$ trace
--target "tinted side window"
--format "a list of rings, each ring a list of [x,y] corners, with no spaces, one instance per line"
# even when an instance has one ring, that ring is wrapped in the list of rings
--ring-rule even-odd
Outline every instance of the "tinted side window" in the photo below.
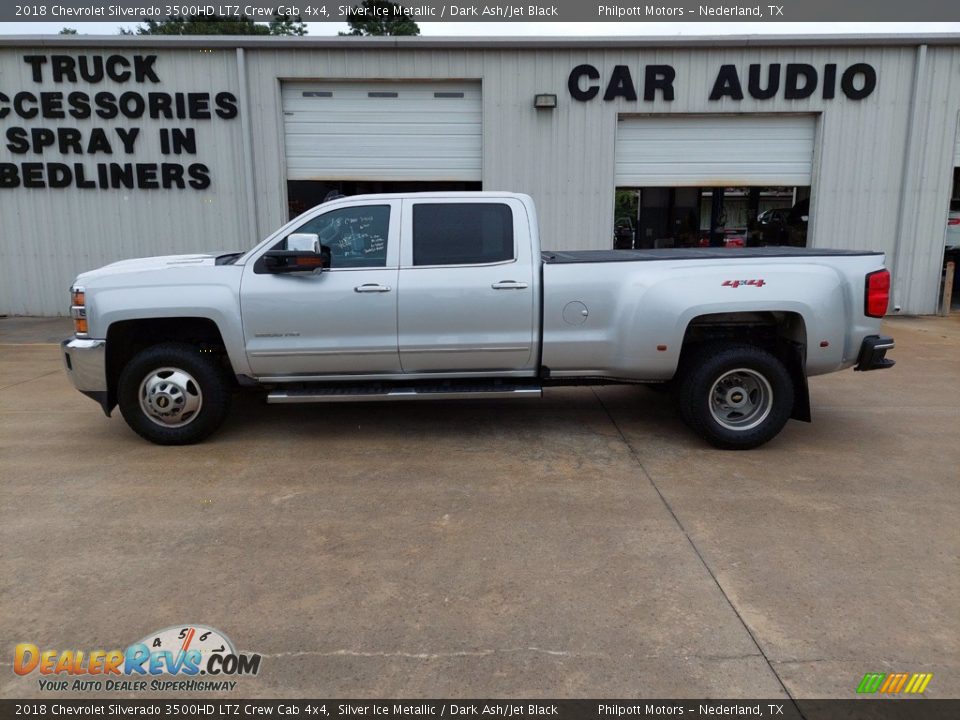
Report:
[[[390,214],[390,205],[376,206],[361,206],[338,209],[314,218],[297,228],[294,232],[318,234],[321,243],[331,248],[331,268],[385,267],[386,261]],[[276,249],[286,249],[284,239]]]
[[[417,203],[413,209],[413,265],[484,264],[514,259],[513,218],[511,208],[507,204],[484,203],[447,203],[439,204]]]

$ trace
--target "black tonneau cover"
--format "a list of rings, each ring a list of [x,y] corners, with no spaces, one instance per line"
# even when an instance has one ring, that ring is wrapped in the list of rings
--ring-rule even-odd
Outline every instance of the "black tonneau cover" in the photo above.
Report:
[[[783,258],[794,257],[851,256],[882,255],[880,251],[864,251],[814,248],[774,247],[760,247],[756,248],[675,248],[631,250],[542,251],[541,255],[544,264],[598,263],[654,261],[668,261],[701,259]]]

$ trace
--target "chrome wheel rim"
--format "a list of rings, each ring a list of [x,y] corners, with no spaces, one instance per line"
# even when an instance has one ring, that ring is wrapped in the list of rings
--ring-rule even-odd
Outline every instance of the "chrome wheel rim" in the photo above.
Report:
[[[773,406],[773,390],[768,380],[760,373],[747,368],[738,368],[724,373],[714,382],[709,394],[709,406],[711,415],[718,424],[727,429],[735,431],[747,431],[760,425],[769,415]]]
[[[181,369],[172,367],[164,367],[151,371],[140,384],[139,399],[141,409],[150,420],[163,427],[174,428],[186,426],[197,417],[202,406],[202,393],[199,385],[191,374]]]

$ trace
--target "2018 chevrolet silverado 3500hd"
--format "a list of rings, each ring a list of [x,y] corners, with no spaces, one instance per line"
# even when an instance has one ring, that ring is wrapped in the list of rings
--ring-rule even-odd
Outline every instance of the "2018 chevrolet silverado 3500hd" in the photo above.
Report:
[[[62,345],[67,372],[78,390],[98,401],[108,415],[117,404],[129,426],[144,438],[163,445],[202,441],[225,420],[235,387],[261,389],[270,403],[538,397],[546,386],[609,383],[668,383],[675,389],[683,419],[702,437],[720,448],[749,449],[774,438],[790,417],[810,421],[807,377],[848,368],[871,370],[894,365],[885,355],[895,344],[879,330],[888,303],[889,277],[881,253],[796,248],[632,250],[541,252],[534,201],[522,193],[480,192],[356,196],[329,201],[296,218],[247,252],[159,257],[118,262],[80,275],[71,289],[76,334]]]

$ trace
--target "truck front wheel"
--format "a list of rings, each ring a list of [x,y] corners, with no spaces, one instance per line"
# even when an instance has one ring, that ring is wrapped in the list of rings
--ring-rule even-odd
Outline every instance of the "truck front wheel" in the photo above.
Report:
[[[231,393],[226,377],[214,358],[203,356],[197,348],[184,343],[164,343],[147,348],[133,357],[121,373],[118,386],[118,403],[125,421],[138,434],[154,443],[164,445],[183,445],[199,442],[215,431],[225,419],[229,409]]]
[[[778,358],[766,350],[751,345],[714,345],[703,349],[689,363],[680,383],[679,401],[682,417],[691,428],[714,446],[723,449],[749,449],[764,444],[778,434],[791,415],[794,398],[793,384],[788,370]]]

